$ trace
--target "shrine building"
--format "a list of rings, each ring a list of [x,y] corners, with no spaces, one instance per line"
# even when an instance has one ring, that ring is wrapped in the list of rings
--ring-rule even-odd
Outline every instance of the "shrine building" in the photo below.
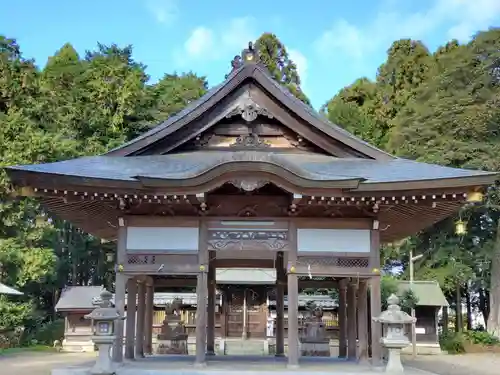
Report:
[[[497,173],[450,168],[398,158],[372,146],[332,123],[299,100],[272,78],[251,46],[233,64],[233,69],[224,81],[175,115],[140,136],[105,154],[44,164],[12,166],[6,169],[14,187],[24,196],[38,197],[49,213],[67,221],[96,237],[117,242],[116,265],[115,306],[123,315],[127,298],[127,320],[116,324],[117,339],[113,353],[115,362],[151,354],[154,289],[191,285],[196,288],[195,363],[202,364],[215,352],[216,269],[267,269],[276,273],[274,285],[265,287],[275,294],[275,351],[278,356],[286,355],[290,367],[298,367],[302,334],[299,323],[299,291],[305,288],[338,288],[339,356],[353,359],[378,361],[382,356],[380,324],[370,320],[381,313],[380,269],[380,246],[409,236],[457,212],[466,201],[497,179]],[[238,303],[248,305],[251,293],[242,287],[227,295]],[[235,311],[238,327],[248,327],[248,315]],[[287,341],[285,337],[285,294],[288,306]],[[244,339],[252,329],[235,328]]]

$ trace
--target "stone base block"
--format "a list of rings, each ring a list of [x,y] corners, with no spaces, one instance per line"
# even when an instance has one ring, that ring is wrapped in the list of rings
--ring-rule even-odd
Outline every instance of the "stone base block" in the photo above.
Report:
[[[91,341],[71,341],[63,340],[62,345],[62,351],[72,353],[77,353],[94,352],[95,350],[95,346],[93,342]]]
[[[90,369],[89,367],[85,368],[81,367],[70,367],[66,368],[58,368],[54,369],[51,371],[51,375],[90,375]]]
[[[340,365],[319,369],[312,369],[302,366],[295,368],[286,369],[282,368],[270,369],[258,369],[258,368],[247,370],[230,369],[218,370],[211,369],[209,364],[208,366],[199,368],[193,367],[181,369],[169,369],[167,365],[164,369],[154,368],[129,368],[125,367],[117,369],[115,375],[211,375],[215,374],[236,375],[330,375],[334,373],[338,375],[372,375],[384,373],[382,369],[373,369],[361,368],[358,370],[351,368],[345,368]],[[90,368],[64,368],[62,369],[53,369],[51,375],[90,375]],[[405,375],[436,375],[431,373],[425,372],[420,370],[406,369]]]
[[[442,351],[438,343],[417,343],[417,354],[420,355],[438,355],[442,354]],[[410,345],[402,350],[402,353],[407,355],[411,355],[413,351],[412,345],[410,343]]]
[[[301,356],[318,357],[330,357],[330,347],[329,342],[313,343],[307,342],[303,342],[300,346],[301,352]]]
[[[187,355],[188,353],[188,349],[187,340],[158,340],[156,354],[160,354],[164,355],[166,354]]]

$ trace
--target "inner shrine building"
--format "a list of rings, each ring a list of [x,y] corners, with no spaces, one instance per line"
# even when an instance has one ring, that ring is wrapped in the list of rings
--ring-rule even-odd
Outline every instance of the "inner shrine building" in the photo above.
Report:
[[[339,288],[339,356],[379,361],[382,354],[380,325],[371,323],[371,316],[379,316],[381,309],[379,246],[409,236],[457,212],[472,193],[477,193],[496,180],[498,174],[432,165],[395,157],[365,142],[332,123],[295,97],[271,77],[252,47],[244,50],[225,80],[180,112],[138,137],[106,154],[44,164],[15,166],[5,169],[20,195],[38,197],[49,212],[99,238],[117,241],[115,307],[123,314],[127,297],[127,320],[116,324],[117,339],[113,354],[116,361],[150,354],[154,288],[184,285],[196,285],[196,337],[195,362],[202,365],[215,350],[216,269],[273,269],[276,275],[274,289],[276,301],[276,355],[286,355],[290,366],[298,366],[300,356],[299,291],[305,288]],[[287,336],[285,340],[284,306],[285,294],[287,299]]]

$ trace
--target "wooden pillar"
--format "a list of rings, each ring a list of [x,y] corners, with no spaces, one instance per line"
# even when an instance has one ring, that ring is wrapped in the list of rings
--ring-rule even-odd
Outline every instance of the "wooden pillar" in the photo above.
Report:
[[[348,339],[348,358],[352,360],[357,358],[357,309],[356,303],[357,293],[357,284],[352,282],[348,286],[347,305]]]
[[[154,288],[153,279],[149,278],[148,282],[146,285],[146,309],[145,328],[145,332],[144,353],[148,355],[152,355],[153,353],[152,345],[153,327],[154,305]]]
[[[367,302],[368,298],[367,287],[367,281],[361,281],[359,286],[358,293],[358,334],[359,349],[358,354],[358,360],[361,362],[366,362],[368,359],[368,309]]]
[[[223,337],[227,337],[227,304],[228,304],[226,292],[221,292],[220,299],[221,303],[220,310],[220,323],[221,327],[220,329],[222,338]]]
[[[380,263],[380,235],[379,230],[371,230],[371,244],[370,265],[372,268],[373,275],[370,279],[370,309],[371,317],[378,317],[381,313],[381,292]],[[371,344],[372,364],[376,366],[381,365],[382,359],[382,345],[380,342],[382,335],[382,328],[380,323],[376,323],[371,318]]]
[[[125,358],[132,360],[135,358],[134,346],[135,342],[136,317],[137,305],[137,282],[134,278],[130,278],[127,283],[128,287],[127,304],[126,331],[126,341]]]
[[[382,335],[382,328],[380,323],[374,322],[372,319],[371,326],[371,341],[372,363],[375,365],[380,365],[382,360],[382,346],[380,342]],[[370,309],[372,317],[378,317],[381,312],[381,283],[380,276],[372,276],[370,283]]]
[[[138,284],[138,300],[137,313],[136,328],[136,332],[135,353],[137,358],[144,358],[145,319],[146,315],[146,285],[144,280],[141,280]]]
[[[120,272],[116,272],[115,281],[115,308],[122,318],[125,316],[125,309],[126,287],[128,277]],[[113,361],[120,363],[123,362],[123,352],[124,330],[124,321],[121,319],[117,319],[114,324],[114,330],[116,338],[113,348]],[[126,241],[127,231],[123,221],[120,221],[120,225],[118,229],[116,265],[124,264],[126,260]]]
[[[298,315],[298,276],[294,272],[294,268],[296,267],[297,259],[297,230],[294,222],[290,222],[289,230],[290,248],[288,256],[288,261],[290,266],[288,274],[288,335],[288,367],[293,369],[299,367],[299,358]]]
[[[243,295],[242,318],[243,322],[242,326],[242,340],[246,340],[247,339],[248,327],[248,322],[247,297],[247,290],[246,287],[243,291]]]
[[[347,309],[346,311],[347,303],[347,279],[342,279],[339,283],[339,301],[338,312],[339,334],[339,358],[347,358]]]
[[[195,366],[203,366],[206,362],[206,340],[207,336],[206,332],[207,322],[207,307],[208,291],[207,286],[208,258],[207,243],[206,239],[207,235],[206,221],[202,220],[200,222],[198,259],[200,267],[200,271],[197,276],[197,286],[196,290],[197,296],[196,323],[196,347]]]
[[[284,355],[284,293],[285,289],[286,275],[284,265],[284,256],[283,252],[278,252],[276,257],[276,356],[280,357]]]
[[[209,266],[207,278],[208,297],[207,326],[207,355],[215,355],[215,316],[216,294],[216,270],[214,262],[215,258],[215,252],[211,251],[213,252],[209,252]]]

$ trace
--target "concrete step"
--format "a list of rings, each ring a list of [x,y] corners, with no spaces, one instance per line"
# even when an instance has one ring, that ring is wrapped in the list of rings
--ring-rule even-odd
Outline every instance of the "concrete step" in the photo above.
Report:
[[[226,340],[224,347],[224,355],[265,355],[264,344],[264,340],[255,340],[249,339],[247,340]]]

